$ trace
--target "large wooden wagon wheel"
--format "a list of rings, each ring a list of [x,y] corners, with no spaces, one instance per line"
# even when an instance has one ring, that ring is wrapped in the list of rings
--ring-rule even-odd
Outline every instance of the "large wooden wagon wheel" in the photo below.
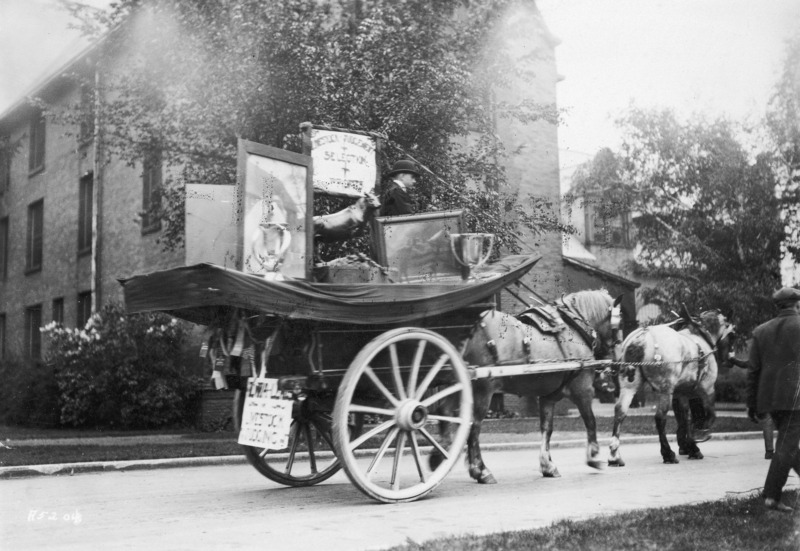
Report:
[[[352,361],[339,388],[333,415],[333,439],[337,454],[351,482],[369,497],[385,503],[406,502],[423,497],[439,485],[458,460],[466,442],[472,418],[472,390],[468,371],[459,353],[447,339],[427,329],[401,328],[382,333],[365,346]],[[347,429],[347,419],[354,414],[365,414],[368,420],[361,435],[356,435]],[[442,421],[448,422],[452,430],[440,432],[437,424]],[[437,461],[431,462],[427,456],[437,454]]]
[[[242,446],[247,459],[263,476],[275,482],[294,487],[312,486],[328,479],[341,469],[341,465],[334,453],[332,443],[330,405],[327,411],[319,407],[314,398],[295,403],[287,448],[278,450],[270,450],[249,446]],[[241,417],[243,409],[245,392],[237,389],[234,404],[234,409],[237,432],[241,425]],[[352,416],[348,429],[356,434],[360,432],[363,416]]]

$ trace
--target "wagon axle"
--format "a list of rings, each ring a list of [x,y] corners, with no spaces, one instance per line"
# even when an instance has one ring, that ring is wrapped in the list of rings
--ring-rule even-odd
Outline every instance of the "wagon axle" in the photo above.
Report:
[[[411,399],[407,399],[400,404],[396,411],[395,418],[397,425],[403,430],[416,430],[421,428],[426,424],[428,417],[428,409],[418,401]]]

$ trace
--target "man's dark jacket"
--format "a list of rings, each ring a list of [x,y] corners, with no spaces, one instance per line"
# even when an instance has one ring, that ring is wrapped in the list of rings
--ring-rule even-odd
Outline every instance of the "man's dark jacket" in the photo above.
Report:
[[[413,214],[416,209],[416,205],[406,190],[395,182],[391,181],[387,186],[385,191],[382,196],[380,212],[380,216],[391,216]]]
[[[785,308],[773,319],[757,327],[754,331],[749,358],[750,370],[748,374],[748,408],[754,408],[760,413],[783,410],[800,410],[800,315],[792,308]]]

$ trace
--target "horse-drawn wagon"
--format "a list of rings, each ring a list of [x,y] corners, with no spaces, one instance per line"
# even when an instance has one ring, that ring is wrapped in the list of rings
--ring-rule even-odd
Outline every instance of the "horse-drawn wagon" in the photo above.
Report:
[[[610,363],[602,359],[615,332],[612,300],[606,295],[594,309],[582,306],[580,297],[566,300],[560,312],[536,307],[517,317],[498,312],[496,296],[533,268],[539,256],[515,255],[485,264],[490,237],[465,233],[460,212],[431,213],[375,219],[372,234],[377,241],[371,255],[351,263],[312,266],[315,220],[310,213],[315,185],[311,158],[247,142],[241,142],[238,193],[227,196],[231,210],[219,217],[221,206],[209,191],[193,192],[195,201],[211,201],[210,208],[187,211],[187,245],[191,245],[193,222],[207,241],[200,245],[207,261],[130,278],[122,282],[128,312],[161,311],[207,327],[201,353],[211,361],[217,380],[237,390],[234,409],[247,459],[264,477],[288,486],[309,486],[324,481],[343,467],[355,487],[380,502],[410,502],[429,493],[444,480],[470,439],[470,471],[475,478],[485,483],[491,475],[480,460],[476,430],[498,381],[516,381],[521,393],[541,396],[544,409],[567,391],[578,404],[590,437],[589,461],[596,460],[597,445],[591,406],[591,388],[595,369]],[[549,461],[549,435],[540,455],[544,474],[557,475]],[[348,139],[337,138],[352,150],[364,136]],[[325,186],[338,180],[327,172]]]

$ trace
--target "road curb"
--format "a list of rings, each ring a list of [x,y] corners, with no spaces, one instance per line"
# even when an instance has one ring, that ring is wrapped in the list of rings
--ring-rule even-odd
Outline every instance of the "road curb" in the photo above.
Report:
[[[54,464],[4,467],[0,468],[0,479],[19,478],[54,475],[69,475],[103,472],[144,470],[234,464],[243,464],[247,462],[244,455],[179,458],[142,460],[112,461]]]
[[[140,470],[244,464],[248,462],[244,455],[221,456],[119,461],[92,462],[0,467],[0,479],[9,479],[56,475],[63,476],[103,472],[120,472]],[[501,443],[488,443],[481,446],[482,450],[499,450],[533,449],[540,447],[540,440],[529,442]],[[737,440],[762,438],[762,432],[715,433],[712,438],[716,440]],[[572,440],[552,440],[549,448],[569,448],[586,446],[586,439],[574,439]],[[658,436],[630,436],[622,438],[622,444],[658,443]],[[608,446],[610,438],[599,439],[600,446]]]

